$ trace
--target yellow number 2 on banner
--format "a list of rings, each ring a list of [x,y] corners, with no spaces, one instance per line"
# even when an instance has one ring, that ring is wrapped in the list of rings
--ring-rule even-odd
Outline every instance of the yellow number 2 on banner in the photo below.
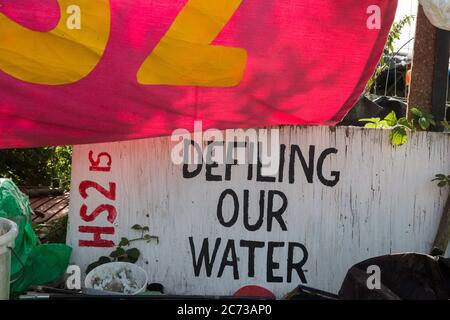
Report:
[[[138,83],[152,85],[180,85],[218,87],[229,87],[237,85],[242,79],[247,60],[247,53],[245,49],[220,46],[212,46],[211,43],[231,18],[242,2],[242,0],[189,0],[184,8],[177,17],[165,35],[142,65],[137,74]]]
[[[109,0],[58,0],[61,13],[61,19],[55,28],[49,32],[39,32],[28,29],[13,21],[0,12],[0,70],[18,79],[31,83],[38,84],[57,85],[73,83],[78,81],[87,76],[95,67],[101,59],[109,37],[110,27],[110,13]],[[77,14],[78,21],[74,21],[73,14]]]

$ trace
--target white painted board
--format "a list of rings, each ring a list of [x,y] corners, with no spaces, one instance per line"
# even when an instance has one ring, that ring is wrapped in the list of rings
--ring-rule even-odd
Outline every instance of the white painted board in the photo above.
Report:
[[[337,293],[347,271],[353,264],[374,256],[411,251],[429,253],[449,190],[439,189],[431,179],[438,173],[450,173],[450,135],[435,133],[414,133],[405,146],[395,148],[391,146],[388,131],[355,128],[303,127],[289,126],[280,128],[280,143],[286,145],[286,160],[292,148],[299,148],[307,160],[311,146],[314,146],[314,170],[312,183],[308,182],[297,156],[294,164],[295,182],[291,184],[288,180],[289,162],[285,163],[283,182],[257,182],[254,177],[248,181],[248,165],[233,166],[230,181],[206,181],[205,166],[195,178],[183,178],[183,166],[172,164],[170,156],[174,144],[169,137],[114,143],[74,146],[68,244],[73,247],[72,261],[84,268],[101,255],[109,254],[112,249],[95,247],[112,241],[117,244],[121,237],[133,238],[136,234],[129,228],[136,223],[150,227],[150,233],[159,237],[159,243],[136,242],[143,255],[137,263],[148,271],[150,282],[162,283],[169,294],[231,295],[245,285],[259,285],[272,291],[277,297],[281,297],[302,282],[309,286]],[[238,220],[230,227],[226,227],[219,222],[217,211],[220,196],[227,188],[235,191],[239,202]],[[190,237],[197,257],[204,239],[208,239],[211,253],[218,238],[221,239],[209,277],[204,266],[195,274]],[[243,224],[244,190],[248,190],[248,210],[251,224],[255,222],[259,214],[260,193],[264,193],[264,222],[258,231],[248,231]],[[287,206],[282,216],[287,230],[275,219],[271,231],[267,230],[267,204],[270,193],[274,196],[273,211],[282,206],[280,192],[286,196]],[[328,180],[332,171],[339,172],[339,179],[335,187],[325,186],[318,178],[317,163],[321,152],[334,147],[337,153],[326,156],[322,170],[323,176]],[[92,211],[104,203],[115,210],[116,216],[112,223],[107,220],[108,213],[102,210],[93,221],[84,221],[80,214],[85,204],[86,215],[92,220]],[[85,181],[92,181],[110,191],[111,183],[115,186],[115,194],[99,193],[98,188],[89,188],[80,194],[80,186],[88,186]],[[234,213],[232,197],[228,194],[223,203],[223,216],[226,223]],[[90,151],[94,162],[101,153],[99,166],[104,166],[111,156],[110,171],[91,171]],[[289,242],[292,250],[292,263],[298,262],[307,256],[299,271],[292,267],[290,283],[288,279]],[[112,232],[100,237],[108,242],[92,244],[93,235],[88,233],[99,230]],[[263,246],[254,250],[254,275],[249,264],[249,244]],[[224,166],[212,170],[224,179]],[[218,276],[222,259],[224,263],[222,275]],[[226,244],[230,246],[224,258]],[[233,262],[233,248],[237,256]]]

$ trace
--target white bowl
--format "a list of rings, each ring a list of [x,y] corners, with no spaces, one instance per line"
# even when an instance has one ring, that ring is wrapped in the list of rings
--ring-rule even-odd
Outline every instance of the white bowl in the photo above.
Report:
[[[88,273],[85,279],[85,287],[88,289],[93,289],[98,293],[102,292],[106,295],[110,294],[113,295],[137,295],[146,291],[148,280],[148,276],[145,270],[134,264],[126,262],[113,262],[101,265],[95,268]],[[114,283],[122,285],[133,284],[132,288],[133,292],[122,292],[111,290],[109,291],[104,289],[104,286],[100,285],[100,287],[96,286],[95,281],[99,286],[99,283],[112,283],[114,279]],[[125,271],[130,276],[126,278],[130,281],[125,280],[125,283],[121,281],[119,274],[123,275]]]

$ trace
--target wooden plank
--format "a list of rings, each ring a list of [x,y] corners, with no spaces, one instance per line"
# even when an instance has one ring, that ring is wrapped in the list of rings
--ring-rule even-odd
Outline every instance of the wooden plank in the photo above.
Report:
[[[47,203],[52,201],[54,197],[44,197],[42,198],[30,199],[30,203],[32,210],[36,210],[41,206],[46,204]]]
[[[94,238],[87,228],[110,228],[94,230],[112,231],[112,234],[100,234],[99,238],[118,243],[121,237],[135,238],[136,233],[129,228],[136,223],[150,227],[150,233],[160,237],[160,242],[136,243],[142,254],[138,264],[147,270],[150,282],[162,283],[169,294],[229,295],[246,285],[260,285],[270,290],[280,297],[291,291],[300,283],[329,292],[337,292],[347,271],[353,264],[374,256],[410,251],[428,253],[431,249],[448,193],[447,189],[439,189],[432,179],[436,174],[450,172],[450,135],[440,133],[418,132],[411,135],[408,143],[404,147],[395,148],[390,144],[389,131],[356,128],[302,127],[293,126],[280,129],[280,143],[286,146],[286,151],[282,181],[277,177],[276,182],[257,181],[255,174],[249,179],[249,165],[233,166],[229,181],[225,179],[225,165],[210,169],[212,174],[219,176],[221,181],[210,181],[204,165],[199,174],[191,178],[183,177],[183,166],[172,164],[171,154],[174,143],[168,137],[106,144],[75,146],[73,153],[73,168],[68,235],[68,244],[73,247],[72,261],[84,268],[100,256],[111,253],[111,248],[98,247],[106,242],[86,243]],[[220,222],[218,208],[220,196],[229,188],[236,193],[239,208],[237,221],[229,227]],[[217,253],[209,277],[204,267],[195,273],[193,254],[196,258],[204,241],[208,241],[211,252],[220,237]],[[280,194],[286,196],[287,206],[282,216],[287,231],[277,220],[273,221],[272,230],[268,228],[268,192],[277,192],[273,202],[273,210],[279,209],[283,203]],[[297,155],[292,165],[295,181],[289,182],[290,155],[296,148],[300,149],[308,165],[310,149],[314,152],[310,182]],[[261,228],[251,232],[244,226],[245,190],[248,190],[248,214],[252,225],[257,221],[262,202],[264,218]],[[225,264],[223,274],[219,273],[227,244],[236,250],[238,273],[236,278],[232,266]],[[101,153],[111,157],[112,165],[103,171],[90,171],[91,164],[90,157],[95,161]],[[223,219],[228,222],[234,214],[233,198],[227,196],[223,203]],[[289,278],[288,260],[301,261],[304,257],[304,279],[294,270]],[[243,241],[255,241],[264,247],[255,249],[254,259]],[[335,186],[326,186],[319,178],[319,172],[330,181],[338,172],[339,178]],[[326,156],[322,167],[318,163],[319,156],[332,147],[337,153]],[[109,221],[105,205],[116,210],[117,216]],[[80,192],[88,180],[100,185]],[[295,246],[290,257],[289,250],[291,244],[303,245],[305,251]],[[106,157],[101,156],[101,164],[107,164]],[[93,215],[94,210],[100,206],[101,210]],[[250,267],[254,261],[254,275]],[[261,193],[266,198],[260,203]],[[231,250],[228,259],[233,262]]]
[[[50,201],[39,207],[35,209],[35,213],[43,214],[43,216],[37,215],[33,218],[33,222],[38,223],[42,223],[50,220],[65,210],[68,214],[69,199],[69,195],[64,195],[66,196],[61,196],[54,198]]]

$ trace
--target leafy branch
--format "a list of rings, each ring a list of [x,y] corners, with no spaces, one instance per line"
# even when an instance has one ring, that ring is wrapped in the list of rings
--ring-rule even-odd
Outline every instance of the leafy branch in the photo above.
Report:
[[[450,175],[439,174],[438,173],[432,181],[438,181],[438,183],[437,185],[441,188],[448,186],[450,186]]]
[[[375,118],[367,118],[358,120],[361,122],[366,122],[365,128],[387,129],[391,130],[390,136],[391,142],[394,146],[401,146],[407,142],[407,132],[410,131],[414,132],[417,131],[426,131],[432,126],[437,126],[433,115],[422,111],[418,108],[412,108],[411,111],[412,118],[410,121],[405,117],[398,119],[394,111],[390,113],[383,119],[377,117]],[[442,121],[441,123],[444,127],[448,125],[447,121]]]
[[[392,57],[396,55],[394,47],[394,42],[400,39],[402,29],[407,25],[411,24],[415,17],[410,15],[404,17],[399,21],[394,23],[389,33],[386,45],[383,54],[375,71],[371,78],[369,80],[366,86],[365,92],[368,93],[373,89],[376,80],[384,70],[388,68],[390,64]]]
[[[102,256],[96,261],[88,266],[85,273],[89,273],[90,271],[98,266],[108,263],[117,261],[124,262],[136,263],[141,255],[140,251],[136,248],[129,248],[131,244],[139,241],[145,241],[148,243],[154,239],[159,244],[159,237],[149,234],[149,226],[143,226],[136,224],[131,227],[131,229],[141,234],[137,237],[132,239],[122,237],[117,247],[111,252],[109,256]]]

